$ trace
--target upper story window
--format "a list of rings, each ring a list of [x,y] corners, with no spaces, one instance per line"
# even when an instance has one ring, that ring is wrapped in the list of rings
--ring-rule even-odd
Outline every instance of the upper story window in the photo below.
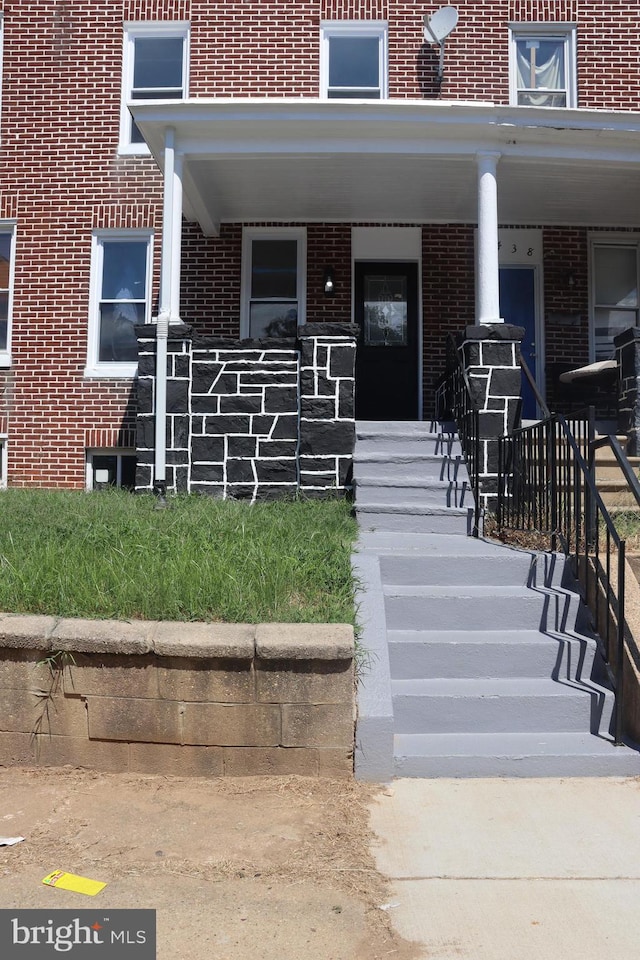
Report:
[[[3,226],[0,222],[0,367],[10,365],[10,335],[13,283],[14,239],[15,235],[14,225]]]
[[[128,103],[135,100],[166,99],[186,99],[188,87],[188,24],[168,22],[166,23],[138,24],[125,26],[123,70],[122,108],[119,153],[147,153],[148,149],[128,110]]]
[[[571,25],[551,23],[539,24],[519,24],[511,24],[510,60],[511,64],[510,100],[513,105],[523,105],[543,107],[573,107],[577,106],[576,79],[575,27]]]
[[[134,327],[150,320],[150,287],[152,240],[151,231],[97,231],[93,238],[92,272],[88,340],[88,360],[85,375],[131,377],[135,376],[137,368],[137,340]]]
[[[591,357],[596,361],[614,358],[614,337],[631,327],[638,326],[639,310],[638,294],[640,238],[621,235],[614,237],[594,236],[591,241]]]
[[[387,22],[342,21],[321,23],[321,96],[329,98],[382,99],[388,97],[387,78]]]
[[[306,254],[306,235],[304,229],[294,228],[254,228],[245,230],[243,238],[243,282],[241,336],[254,338],[291,337],[296,335],[297,326],[304,322]]]

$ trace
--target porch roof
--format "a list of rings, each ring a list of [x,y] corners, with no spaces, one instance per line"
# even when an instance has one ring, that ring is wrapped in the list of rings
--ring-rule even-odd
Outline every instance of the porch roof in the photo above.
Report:
[[[219,99],[174,101],[138,101],[130,104],[131,112],[161,170],[164,165],[165,129],[174,128],[176,151],[183,156],[184,213],[208,234],[217,234],[221,222],[297,222],[476,223],[477,219],[477,153],[498,153],[498,216],[500,223],[636,227],[640,220],[640,112],[497,106],[491,103],[456,101],[265,99]]]

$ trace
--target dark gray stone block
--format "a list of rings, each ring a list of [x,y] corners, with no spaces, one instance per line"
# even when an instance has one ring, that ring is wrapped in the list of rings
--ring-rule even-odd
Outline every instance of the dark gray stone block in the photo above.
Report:
[[[151,416],[145,416],[137,418],[136,437],[136,444],[137,448],[155,448],[155,417]]]
[[[330,349],[329,373],[331,377],[346,377],[353,378],[355,369],[355,345],[333,345]]]
[[[155,349],[153,353],[149,353],[139,354],[138,361],[138,376],[139,380],[146,377],[155,377]]]
[[[153,413],[153,379],[146,378],[142,380],[138,380],[137,394],[138,408],[138,414]]]
[[[193,463],[191,467],[191,479],[192,483],[203,482],[217,482],[221,483],[224,479],[224,472],[222,464],[215,464]]]
[[[220,413],[262,413],[263,400],[262,396],[244,395],[237,395],[233,396],[220,396]]]
[[[267,387],[265,390],[265,402],[264,413],[297,412],[298,408],[298,392],[297,387]]]
[[[340,419],[352,419],[355,415],[355,381],[344,380],[339,383],[339,398],[338,413]]]
[[[224,442],[221,437],[216,436],[212,437],[196,437],[192,438],[191,449],[192,460],[194,463],[203,461],[212,462],[222,462],[224,458]]]
[[[288,458],[292,457],[296,458],[297,448],[297,440],[287,441],[259,440],[258,445],[258,456],[273,458],[284,457]]]
[[[257,444],[257,440],[255,436],[227,436],[227,456],[230,458],[250,458],[256,456]]]
[[[297,439],[298,435],[298,418],[297,414],[278,414],[276,423],[271,434],[271,439]],[[254,421],[254,430],[257,430],[255,419]]]
[[[249,416],[217,415],[219,416],[206,416],[204,420],[202,432],[211,435],[240,434],[248,434],[250,429],[250,420]]]
[[[522,376],[520,368],[514,369],[494,369],[491,373],[489,387],[489,395],[493,397],[511,397],[520,396]]]
[[[243,500],[253,498],[255,491],[255,484],[229,483],[227,486],[227,495],[233,499]]]
[[[239,375],[227,373],[225,367],[225,370],[212,385],[209,392],[225,396],[232,396],[239,393]]]
[[[254,483],[253,461],[247,460],[230,460],[227,461],[227,479],[229,483]]]
[[[513,347],[511,343],[507,342],[503,342],[495,343],[491,342],[482,344],[482,361],[484,366],[494,366],[513,367],[514,359]]]
[[[181,355],[175,357],[173,363],[174,371],[174,376],[177,378],[189,379],[190,375],[190,356]]]
[[[218,414],[220,409],[220,403],[221,397],[214,394],[213,395],[191,396],[191,410],[192,414]]]
[[[301,398],[301,416],[315,419],[332,420],[336,418],[336,404],[335,399],[313,398]]]
[[[214,383],[220,375],[224,366],[220,363],[214,363],[192,362],[192,392],[195,394],[205,394],[209,393]]]
[[[493,439],[503,435],[505,428],[505,419],[504,414],[492,412],[479,412],[479,429],[481,438]]]
[[[301,421],[300,454],[315,455],[329,454],[340,455],[352,455],[355,442],[355,426],[354,422],[322,421]]]
[[[175,448],[188,448],[190,437],[190,420],[189,416],[178,416],[171,417],[172,423],[172,446]]]
[[[261,461],[259,460],[255,462],[256,474],[260,483],[297,483],[298,475],[296,460],[277,460]]]
[[[188,383],[185,381],[179,381],[169,380],[167,384],[167,413],[187,413],[189,409],[189,404]]]

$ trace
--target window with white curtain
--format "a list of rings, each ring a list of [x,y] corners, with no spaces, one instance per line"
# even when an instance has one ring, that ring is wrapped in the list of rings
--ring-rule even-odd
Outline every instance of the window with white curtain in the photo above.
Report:
[[[573,107],[577,105],[576,84],[575,26],[552,24],[511,24],[510,65],[511,80],[510,87],[510,100],[513,105],[544,107]]]
[[[631,327],[638,326],[638,312],[639,308],[638,293],[640,238],[628,235],[615,237],[592,237],[591,242],[591,356],[594,361],[614,358],[614,337]]]

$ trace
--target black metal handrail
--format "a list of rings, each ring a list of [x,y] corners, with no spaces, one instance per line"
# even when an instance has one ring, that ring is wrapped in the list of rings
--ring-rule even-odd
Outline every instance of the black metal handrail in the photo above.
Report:
[[[499,529],[525,531],[550,539],[551,550],[556,550],[559,540],[565,553],[575,559],[575,572],[587,600],[593,604],[596,627],[615,696],[615,744],[623,743],[623,674],[625,619],[625,540],[621,538],[596,486],[593,465],[596,450],[609,443],[626,476],[629,472],[623,465],[624,455],[616,438],[590,439],[589,417],[582,420],[578,440],[563,415],[554,414],[534,425],[522,428],[499,440],[497,523]],[[630,484],[640,504],[640,486],[636,480]],[[615,639],[611,634],[615,624]]]
[[[449,334],[447,338],[447,369],[436,390],[436,403],[437,415],[442,419],[447,418],[454,419],[465,459],[474,501],[473,523],[471,532],[474,537],[479,537],[481,511],[480,502],[480,487],[479,483],[480,467],[479,409],[474,399],[468,376],[461,359],[453,335]]]
[[[551,416],[550,410],[547,406],[545,401],[540,392],[532,373],[523,356],[520,354],[520,365],[524,375],[534,395],[537,404],[544,418]]]

